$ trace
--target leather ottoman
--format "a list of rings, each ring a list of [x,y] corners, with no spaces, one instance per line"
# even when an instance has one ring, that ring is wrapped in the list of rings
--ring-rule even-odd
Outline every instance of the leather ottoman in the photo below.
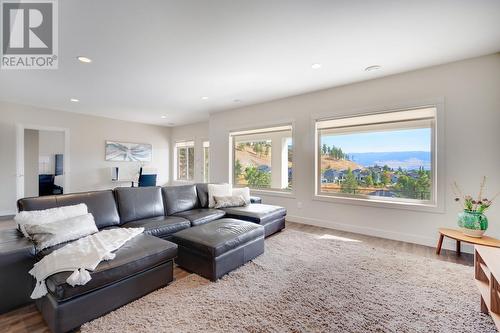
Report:
[[[250,222],[228,218],[224,218],[212,222],[180,231],[174,234],[171,241],[178,244],[178,255],[175,262],[180,266],[192,272],[214,281],[229,272],[264,253],[264,239],[265,231],[263,226]]]

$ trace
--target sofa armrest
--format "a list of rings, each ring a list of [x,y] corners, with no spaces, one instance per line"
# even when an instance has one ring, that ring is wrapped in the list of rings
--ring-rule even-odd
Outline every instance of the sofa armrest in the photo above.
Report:
[[[255,196],[251,196],[250,199],[251,203],[260,203],[258,204],[262,203],[262,198],[260,197]]]
[[[14,227],[10,229],[0,230],[0,283],[2,290],[0,300],[0,313],[4,313],[31,302],[30,296],[34,284],[34,280],[28,272],[33,266],[35,262],[35,248],[33,243],[29,240],[23,237],[19,231]]]

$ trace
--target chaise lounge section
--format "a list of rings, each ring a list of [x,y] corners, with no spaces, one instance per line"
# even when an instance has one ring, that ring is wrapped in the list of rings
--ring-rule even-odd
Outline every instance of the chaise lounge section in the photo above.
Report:
[[[48,294],[35,302],[44,319],[52,332],[65,332],[75,329],[84,323],[122,306],[155,290],[165,286],[173,280],[173,261],[177,253],[177,245],[149,235],[139,235],[117,250],[115,260],[101,262],[94,271],[90,273],[92,278],[88,283],[82,286],[71,287],[65,281],[72,272],[66,272],[54,274],[46,280]]]
[[[265,236],[267,237],[285,228],[285,223],[286,209],[282,207],[258,203],[253,203],[247,206],[238,207],[223,208],[226,214],[225,216],[231,218],[235,218],[252,222],[264,226],[265,230]]]
[[[282,207],[278,206],[263,204],[261,198],[257,197],[251,197],[251,203],[246,206],[240,207],[222,208],[221,210],[225,213],[224,217],[248,221],[262,225],[265,229],[265,238],[284,229],[285,225],[286,209]],[[208,184],[204,183],[198,183],[196,186],[200,206],[204,209],[208,209],[209,202],[208,197]]]

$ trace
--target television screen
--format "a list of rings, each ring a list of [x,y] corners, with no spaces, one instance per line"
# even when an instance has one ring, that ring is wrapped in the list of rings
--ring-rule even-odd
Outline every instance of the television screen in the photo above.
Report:
[[[56,154],[55,157],[55,174],[56,176],[61,175],[63,175],[63,154]]]

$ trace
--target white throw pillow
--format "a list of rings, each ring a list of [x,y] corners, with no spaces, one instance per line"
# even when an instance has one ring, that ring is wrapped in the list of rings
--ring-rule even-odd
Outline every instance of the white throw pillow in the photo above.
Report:
[[[214,196],[215,202],[216,202],[214,208],[220,208],[237,207],[246,206],[245,198],[241,195],[234,195],[232,196],[224,196],[220,197],[218,196]]]
[[[232,195],[235,196],[241,195],[243,198],[245,202],[245,205],[249,205],[251,203],[250,194],[250,190],[248,187],[245,187],[241,188],[233,188],[232,191]]]
[[[44,210],[26,211],[22,211],[17,214],[14,219],[18,225],[18,229],[22,232],[24,236],[29,238],[29,236],[24,229],[25,225],[41,224],[50,223],[58,221],[67,219],[72,217],[84,215],[88,214],[88,209],[86,204],[77,204],[77,205],[58,207]]]
[[[228,184],[208,184],[208,190],[209,208],[214,208],[215,205],[215,201],[214,196],[218,196],[220,197],[227,196],[231,196],[232,194],[232,189],[230,185]]]
[[[98,230],[94,220],[93,215],[89,213],[89,214],[74,217],[49,223],[39,224],[28,224],[24,225],[25,230],[35,244],[37,250],[40,251],[46,248],[73,240],[75,240],[94,233],[98,232]]]

